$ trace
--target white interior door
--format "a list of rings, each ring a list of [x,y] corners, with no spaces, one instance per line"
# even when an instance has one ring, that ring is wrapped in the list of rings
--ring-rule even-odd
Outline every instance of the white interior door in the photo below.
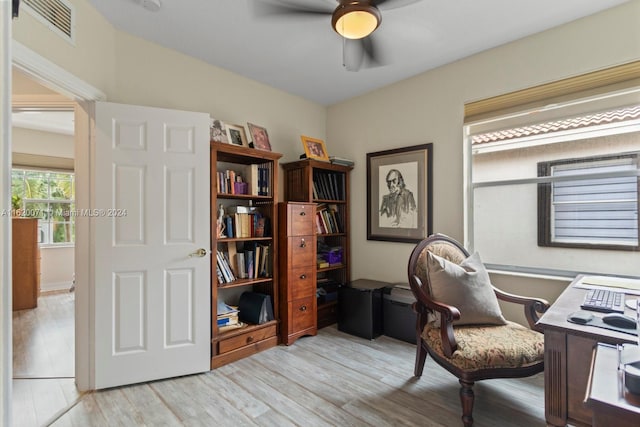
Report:
[[[94,310],[95,388],[104,388],[206,371],[210,369],[210,321],[209,118],[207,114],[98,102],[96,106],[93,204],[94,209],[90,212],[94,247]],[[206,255],[196,253],[203,248]]]

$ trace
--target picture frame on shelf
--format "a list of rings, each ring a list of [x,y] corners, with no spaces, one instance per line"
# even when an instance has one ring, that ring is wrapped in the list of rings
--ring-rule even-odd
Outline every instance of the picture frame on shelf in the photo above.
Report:
[[[227,134],[225,123],[222,121],[217,119],[211,118],[210,121],[210,137],[212,141],[220,142],[225,143],[229,143],[229,138]]]
[[[228,139],[230,144],[239,146],[243,146],[248,147],[248,144],[244,126],[240,125],[230,124],[226,124],[226,128]]]
[[[272,151],[267,131],[265,128],[251,123],[247,123],[249,130],[249,132],[251,135],[254,148],[267,151]]]
[[[306,157],[323,161],[329,161],[329,159],[325,144],[323,140],[302,135],[301,138]]]
[[[373,240],[416,243],[432,234],[432,183],[433,143],[419,145],[382,151],[367,153],[367,240]]]

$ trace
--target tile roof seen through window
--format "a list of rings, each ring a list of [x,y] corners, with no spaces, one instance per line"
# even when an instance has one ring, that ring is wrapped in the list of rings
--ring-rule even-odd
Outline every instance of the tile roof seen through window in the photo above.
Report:
[[[640,105],[628,107],[615,110],[578,117],[553,121],[498,131],[475,135],[472,136],[472,144],[475,145],[503,141],[530,136],[546,134],[555,132],[592,126],[626,121],[640,118]]]

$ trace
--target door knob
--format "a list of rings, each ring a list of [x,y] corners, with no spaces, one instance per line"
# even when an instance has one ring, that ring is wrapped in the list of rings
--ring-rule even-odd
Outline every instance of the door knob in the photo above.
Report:
[[[189,257],[203,257],[207,255],[207,250],[203,248],[199,248],[199,249],[189,255]]]

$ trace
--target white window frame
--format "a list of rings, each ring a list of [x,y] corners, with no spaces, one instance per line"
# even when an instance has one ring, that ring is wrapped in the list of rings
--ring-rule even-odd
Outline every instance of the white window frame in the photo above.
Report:
[[[44,199],[26,198],[22,199],[21,207],[22,211],[13,213],[22,216],[33,216],[38,217],[38,229],[39,233],[38,240],[40,247],[54,247],[75,246],[75,217],[74,213],[75,203],[75,197],[68,199],[57,199],[49,197]],[[51,205],[61,204],[68,205],[69,215],[69,221],[59,222],[56,222],[66,224],[72,229],[72,240],[63,242],[53,242],[53,223],[52,216],[53,209]],[[70,171],[38,170],[25,168],[15,167],[12,170],[12,180],[14,171],[19,171],[23,173],[23,182],[27,172],[36,172],[44,174],[52,173],[53,174],[64,174],[70,176],[71,184],[75,189],[75,173]],[[45,212],[31,212],[26,206],[30,203],[35,203],[46,204],[47,208],[43,210]],[[41,232],[46,233],[46,238],[39,234]],[[49,196],[52,188],[48,186],[48,190]]]

